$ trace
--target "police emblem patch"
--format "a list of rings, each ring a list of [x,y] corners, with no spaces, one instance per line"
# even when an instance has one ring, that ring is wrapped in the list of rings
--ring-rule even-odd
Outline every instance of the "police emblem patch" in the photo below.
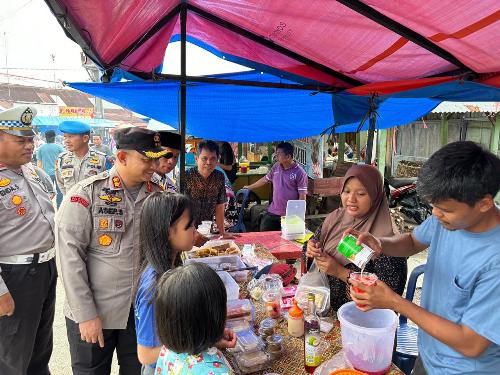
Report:
[[[109,227],[109,220],[106,218],[103,218],[99,219],[99,228],[102,229],[108,229]]]
[[[121,188],[122,186],[122,184],[120,178],[118,176],[114,176],[112,179],[112,183],[114,188],[117,189]]]
[[[99,163],[99,159],[97,158],[92,158],[89,162],[90,164],[94,164],[95,165]]]
[[[85,207],[86,209],[89,205],[89,202],[83,198],[79,196],[71,196],[70,198],[70,202],[74,203],[78,203]]]
[[[32,121],[33,117],[33,111],[29,108],[27,108],[21,115],[21,119],[20,117],[21,122],[25,125],[30,125]]]
[[[159,133],[155,133],[153,138],[154,142],[154,146],[157,147],[161,147],[161,138]]]
[[[116,219],[115,218],[114,223],[116,229],[121,229],[123,226],[123,221],[118,219]]]
[[[0,181],[0,187],[5,187],[9,185],[10,185],[11,181],[9,178],[1,178]]]
[[[24,207],[19,207],[16,212],[18,214],[16,215],[23,216],[26,214],[26,208]]]
[[[122,198],[112,195],[101,195],[100,194],[99,199],[104,200],[106,204],[111,205],[116,205],[117,202],[121,202],[122,200]]]
[[[100,235],[98,239],[100,245],[103,246],[107,246],[111,245],[112,241],[112,237],[108,235]]]
[[[17,206],[21,204],[22,202],[23,204],[23,200],[22,197],[18,195],[13,195],[15,196],[12,196],[11,200],[13,204]]]

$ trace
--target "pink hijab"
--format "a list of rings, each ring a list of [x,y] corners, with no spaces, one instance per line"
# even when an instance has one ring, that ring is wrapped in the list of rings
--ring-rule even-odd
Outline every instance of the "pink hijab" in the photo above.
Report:
[[[323,224],[320,237],[320,245],[325,252],[334,257],[337,261],[343,265],[351,263],[337,251],[337,246],[341,239],[344,231],[349,228],[353,228],[359,231],[366,231],[378,237],[391,236],[395,234],[393,227],[388,204],[384,192],[384,188],[382,178],[378,170],[370,165],[354,165],[346,173],[342,188],[343,192],[346,182],[352,177],[358,178],[367,191],[371,201],[371,208],[365,217],[356,219],[348,214],[343,207],[337,209],[327,216]]]

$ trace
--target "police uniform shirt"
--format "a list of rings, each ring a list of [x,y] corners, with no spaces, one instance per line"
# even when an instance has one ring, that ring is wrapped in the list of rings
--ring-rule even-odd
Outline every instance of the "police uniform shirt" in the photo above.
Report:
[[[21,166],[19,173],[9,169],[5,166],[0,164],[0,213],[2,220],[0,227],[0,237],[2,241],[0,248],[0,264],[2,257],[18,255],[28,255],[45,252],[54,247],[54,208],[50,198],[53,193],[53,187],[49,177],[40,169],[28,164]],[[7,291],[0,273],[0,295]]]
[[[144,201],[151,192],[163,190],[152,182],[143,183],[135,200],[124,188],[116,169],[113,168],[105,172],[77,183],[65,198],[56,216],[56,249],[59,274],[62,278],[66,293],[65,315],[77,323],[99,317],[102,321],[103,329],[125,329],[133,299],[132,291],[137,280],[137,272],[139,260],[140,232],[140,215]]]
[[[178,189],[177,186],[173,180],[167,175],[161,176],[157,173],[155,172],[152,177],[151,181],[161,186],[164,191],[174,193],[178,193]]]
[[[94,176],[110,168],[110,164],[109,160],[105,154],[90,148],[87,154],[80,160],[73,152],[68,151],[60,154],[56,162],[56,179],[58,186],[63,194],[66,194],[68,190],[81,180]]]

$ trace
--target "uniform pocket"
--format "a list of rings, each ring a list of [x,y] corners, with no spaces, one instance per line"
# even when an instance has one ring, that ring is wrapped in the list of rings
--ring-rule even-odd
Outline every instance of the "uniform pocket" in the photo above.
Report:
[[[459,283],[456,275],[451,284],[448,299],[450,318],[453,322],[458,323],[461,319],[470,299],[470,291],[462,287]]]

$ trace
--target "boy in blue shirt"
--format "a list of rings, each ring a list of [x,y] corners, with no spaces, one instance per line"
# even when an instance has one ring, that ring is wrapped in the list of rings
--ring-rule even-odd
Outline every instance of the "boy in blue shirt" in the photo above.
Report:
[[[374,286],[365,286],[352,281],[363,293],[356,293],[351,287],[351,296],[356,303],[367,306],[360,309],[388,308],[408,317],[419,326],[419,356],[412,374],[500,374],[500,316],[497,312],[500,301],[500,209],[495,206],[494,199],[500,188],[500,159],[473,142],[463,141],[449,144],[432,155],[419,172],[418,193],[433,205],[433,215],[411,233],[402,234],[391,238],[375,238],[370,234],[348,230],[358,236],[358,243],[363,242],[378,252],[393,256],[410,256],[429,248],[420,307],[402,298],[380,281]]]

